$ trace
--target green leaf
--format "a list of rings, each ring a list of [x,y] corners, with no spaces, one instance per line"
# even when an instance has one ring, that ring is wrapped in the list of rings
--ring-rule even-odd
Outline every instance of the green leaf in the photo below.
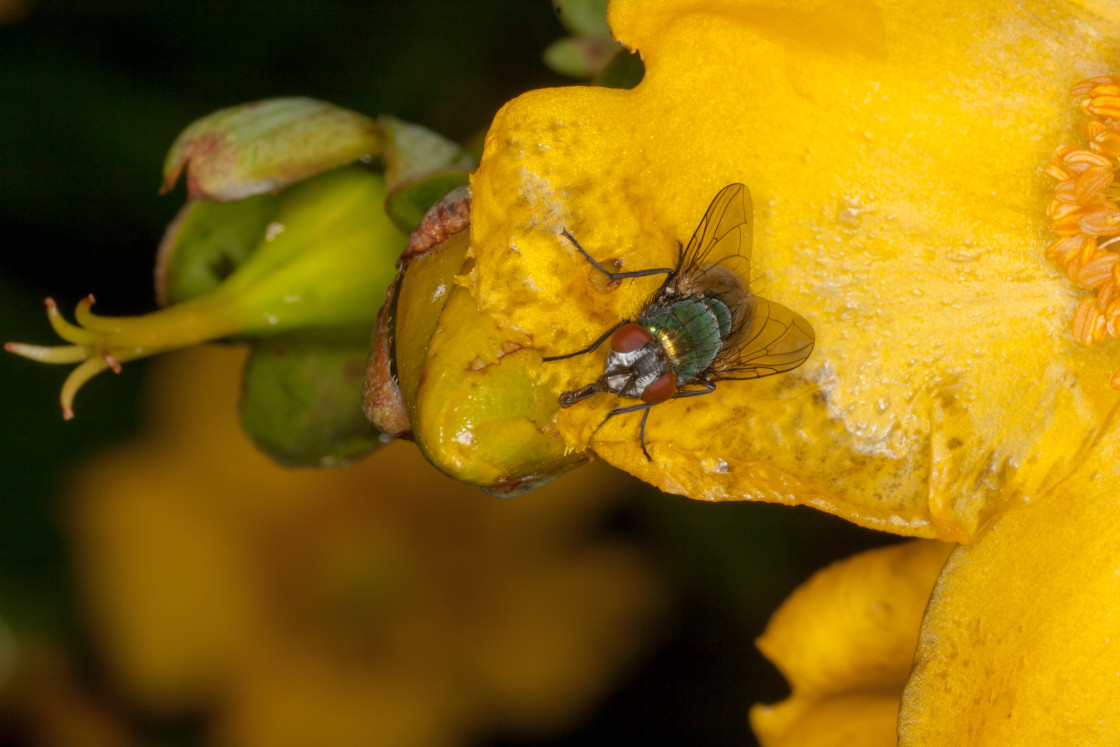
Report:
[[[555,72],[574,78],[591,78],[601,73],[613,60],[618,53],[625,51],[622,45],[616,42],[588,37],[577,37],[569,36],[554,42],[543,52],[543,59],[546,65]]]
[[[243,263],[257,247],[277,209],[278,198],[272,195],[261,195],[230,203],[217,203],[200,200],[189,200],[166,231],[159,249],[156,266],[156,288],[160,306],[177,304],[201,296],[217,287]]]
[[[608,0],[553,0],[554,7],[565,27],[575,35],[609,41],[612,37],[607,22],[607,10]]]
[[[391,192],[404,185],[412,183],[438,172],[447,171],[470,171],[478,165],[459,145],[424,127],[404,122],[394,117],[382,115],[379,120],[385,135],[385,175],[387,186]]]
[[[316,343],[278,340],[256,343],[245,368],[240,414],[243,428],[257,446],[277,462],[292,467],[321,467],[340,466],[366,455],[387,441],[366,419],[361,409],[361,386],[368,350],[368,346],[330,346]]]
[[[415,229],[429,208],[451,190],[469,183],[469,173],[477,164],[474,158],[457,144],[421,126],[404,122],[391,116],[382,116],[379,120],[385,134],[385,148],[386,182],[389,188],[389,195],[386,201],[386,211],[395,224],[404,232],[409,233]]]
[[[458,187],[468,185],[470,174],[466,171],[446,171],[436,173],[413,182],[401,185],[388,196],[385,207],[386,212],[400,230],[410,234],[415,229],[431,207],[450,191]]]
[[[602,71],[594,81],[595,84],[604,87],[622,89],[631,89],[638,85],[644,77],[645,71],[644,65],[639,54],[627,52],[624,48],[620,50]]]
[[[250,103],[218,111],[193,123],[180,134],[165,158],[163,192],[170,191],[185,167],[189,196],[216,201],[238,200],[253,195],[278,191],[288,185],[312,175],[380,154],[382,149],[382,134],[378,123],[370,118],[325,102],[304,98],[281,98]]]

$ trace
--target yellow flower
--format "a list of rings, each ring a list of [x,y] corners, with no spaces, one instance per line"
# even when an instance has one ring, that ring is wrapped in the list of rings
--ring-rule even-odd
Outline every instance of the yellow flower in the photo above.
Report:
[[[1120,727],[1120,653],[1115,644],[1120,635],[1113,602],[1120,594],[1120,512],[1114,488],[1073,490],[1032,509],[1008,512],[971,547],[918,541],[866,553],[821,571],[792,595],[772,618],[758,645],[784,673],[793,689],[789,699],[774,706],[756,706],[751,713],[752,726],[765,747],[845,745],[1036,744],[1114,744]]]
[[[1120,29],[1120,12],[1109,2],[950,0],[948,5],[909,0],[859,4],[817,1],[621,0],[610,6],[614,35],[643,55],[648,75],[633,91],[569,87],[531,92],[509,103],[495,118],[475,177],[470,246],[460,247],[436,276],[401,293],[402,308],[449,290],[423,332],[412,429],[426,454],[445,472],[479,484],[492,484],[567,464],[588,450],[667,491],[707,500],[757,499],[812,505],[863,525],[906,535],[970,542],[1008,506],[1046,498],[1068,480],[1085,479],[1090,453],[1116,435],[1116,395],[1104,383],[1116,365],[1112,346],[1078,347],[1069,332],[1080,294],[1043,258],[1049,235],[1047,165],[1054,150],[1077,134],[1078,115],[1067,94],[1074,81],[1108,70]],[[603,351],[547,363],[540,359],[581,350],[622,319],[633,319],[662,282],[663,275],[611,284],[560,235],[566,229],[599,263],[624,271],[673,266],[715,193],[734,181],[748,185],[754,201],[752,290],[802,314],[816,330],[816,349],[800,370],[755,381],[720,383],[713,394],[656,406],[644,430],[651,461],[638,444],[640,414],[608,416],[610,409],[633,403],[605,393],[560,411],[555,399],[603,373]],[[489,434],[515,431],[497,448]]]
[[[793,692],[787,700],[773,706],[755,706],[751,713],[751,725],[764,747],[787,745],[886,745],[895,743],[900,696],[906,683],[922,613],[938,573],[953,545],[922,539],[882,549],[869,551],[823,570],[804,584],[775,612],[757,646],[783,672]]]
[[[1082,136],[1071,85],[1110,72],[1120,34],[1120,8],[1113,2],[954,0],[844,3],[823,0],[619,0],[610,6],[612,31],[629,47],[640,51],[648,71],[632,92],[584,88],[533,92],[511,102],[496,118],[474,181],[470,248],[455,268],[456,313],[432,336],[441,356],[428,355],[429,378],[462,383],[454,396],[422,402],[417,436],[451,474],[468,474],[478,461],[469,438],[448,443],[444,435],[494,427],[507,413],[476,406],[491,401],[490,371],[536,384],[535,407],[521,413],[540,429],[538,452],[572,456],[588,451],[671,492],[703,499],[744,498],[801,503],[900,534],[976,544],[914,543],[863,557],[825,572],[777,614],[760,643],[791,680],[792,698],[779,706],[756,708],[751,721],[765,744],[1114,743],[1120,702],[1114,619],[1117,568],[1118,400],[1107,379],[1118,366],[1114,341],[1083,347],[1108,335],[1115,297],[1100,292],[1116,261],[1070,235],[1117,235],[1110,183],[1114,161],[1085,159],[1063,149]],[[816,329],[816,350],[796,372],[752,382],[723,382],[708,396],[685,399],[652,409],[645,431],[648,462],[638,441],[639,416],[606,416],[628,402],[605,394],[559,412],[539,404],[602,374],[602,352],[554,362],[540,360],[584,348],[621,319],[633,319],[662,282],[658,277],[609,284],[561,233],[573,234],[592,256],[611,271],[671,267],[707,206],[723,185],[744,182],[754,199],[752,290],[800,312]],[[1102,123],[1116,114],[1110,80],[1073,89]],[[1084,132],[1108,156],[1108,123]],[[450,355],[440,334],[474,335]]]
[[[607,686],[618,667],[640,651],[667,596],[648,559],[628,543],[593,538],[593,529],[614,504],[620,485],[609,469],[591,470],[521,502],[497,502],[437,473],[406,443],[393,444],[355,467],[330,472],[283,470],[255,451],[236,424],[237,370],[244,356],[235,350],[211,348],[173,354],[156,370],[151,424],[142,438],[92,462],[78,477],[71,509],[78,571],[95,640],[122,690],[152,714],[177,714],[205,708],[216,715],[215,738],[223,745],[461,744],[493,727],[529,733],[551,730],[580,715]]]

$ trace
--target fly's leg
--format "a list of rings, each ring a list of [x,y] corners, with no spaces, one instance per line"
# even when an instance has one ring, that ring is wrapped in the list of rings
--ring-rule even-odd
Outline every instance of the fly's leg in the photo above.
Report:
[[[607,276],[610,282],[622,279],[643,277],[661,274],[671,275],[675,270],[667,268],[659,268],[621,273],[611,273],[586,252],[574,237],[565,229],[561,234],[571,242],[587,261],[591,263],[595,268]],[[588,346],[572,353],[556,356],[543,357],[541,362],[548,362],[565,359],[592,352],[610,337],[612,333],[630,320],[624,319],[606,331],[603,335]]]
[[[561,393],[558,399],[560,407],[567,408],[582,400],[592,396],[595,394],[606,390],[603,378],[601,378],[577,390],[570,390]]]
[[[644,410],[639,430],[641,450],[649,462],[653,461],[645,445],[644,432],[650,409],[661,402],[655,403],[645,403],[613,409],[608,413],[607,418],[622,414]],[[705,388],[701,390],[692,390],[675,393],[673,399],[706,395],[715,391],[715,383],[701,380],[696,382]]]
[[[646,448],[644,437],[646,423],[650,411],[650,407],[647,407],[641,419],[639,432],[640,436],[640,445],[643,453],[648,461],[652,463],[652,459]]]
[[[608,277],[610,282],[622,279],[643,277],[661,274],[671,275],[674,271],[672,268],[659,268],[619,273],[610,272],[594,259],[590,256],[588,252],[582,248],[575,238],[565,229],[561,234],[571,242],[583,256],[588,261],[597,269]]]
[[[694,382],[706,388],[699,390],[692,390],[675,393],[671,399],[677,399],[681,398],[706,395],[715,391],[715,384],[704,380]]]
[[[607,418],[622,414],[644,410],[640,426],[640,443],[642,451],[649,462],[653,461],[645,446],[644,433],[646,422],[648,418],[650,408],[661,403],[643,403],[641,404],[618,408],[612,410],[608,413]]]
[[[622,320],[608,330],[599,338],[590,345],[582,349],[572,353],[556,356],[542,357],[542,362],[549,362],[574,357],[594,351],[605,341],[612,335],[614,331],[627,322],[629,320]]]

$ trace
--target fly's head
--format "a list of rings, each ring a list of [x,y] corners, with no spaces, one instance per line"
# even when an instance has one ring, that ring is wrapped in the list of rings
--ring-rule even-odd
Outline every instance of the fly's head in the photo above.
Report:
[[[611,392],[623,397],[654,403],[670,400],[676,390],[676,379],[673,370],[669,366],[663,349],[646,328],[637,323],[624,323],[613,333],[603,375],[590,384],[577,390],[567,391],[560,395],[559,404],[563,407],[568,407],[599,392]]]

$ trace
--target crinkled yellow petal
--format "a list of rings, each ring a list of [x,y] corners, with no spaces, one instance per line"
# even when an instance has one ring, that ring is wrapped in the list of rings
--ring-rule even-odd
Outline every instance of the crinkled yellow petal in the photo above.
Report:
[[[937,575],[953,544],[921,540],[863,553],[822,570],[795,591],[773,615],[757,646],[782,672],[791,686],[791,697],[777,705],[752,707],[750,722],[761,742],[768,747],[790,745],[894,744],[899,699],[907,679],[923,611]]]
[[[1078,113],[1066,93],[1072,82],[1110,69],[1120,31],[1120,14],[1110,4],[1004,0],[896,0],[858,4],[817,1],[621,0],[610,6],[613,32],[646,61],[647,77],[634,91],[572,88],[535,91],[506,105],[493,124],[473,182],[472,263],[459,278],[477,308],[461,328],[483,319],[501,334],[478,345],[478,362],[492,365],[516,343],[521,357],[558,355],[583,348],[621,319],[635,317],[662,281],[657,277],[622,281],[613,287],[559,235],[568,229],[598,261],[626,270],[672,266],[718,189],[735,181],[749,186],[754,202],[753,290],[806,316],[816,330],[816,348],[806,365],[792,373],[749,382],[722,382],[712,395],[663,404],[651,410],[645,436],[652,462],[638,448],[638,413],[605,419],[609,409],[634,402],[602,394],[556,414],[556,426],[572,452],[588,450],[668,491],[709,500],[750,498],[812,505],[868,526],[904,534],[969,541],[1008,505],[1046,496],[1107,432],[1118,399],[1105,383],[1118,353],[1114,347],[1080,348],[1067,332],[1079,297],[1041,255],[1048,239],[1046,165],[1053,150],[1076,135]],[[535,381],[552,396],[592,381],[602,372],[604,350],[539,366]]]
[[[1116,744],[1120,729],[1120,627],[1116,601],[1120,599],[1120,521],[1115,465],[1120,451],[1112,440],[1102,445],[1103,461],[1083,468],[1090,477],[1063,488],[1061,499],[1003,516],[979,542],[952,555],[934,589],[922,627],[912,675],[901,704],[900,727],[901,744]]]

